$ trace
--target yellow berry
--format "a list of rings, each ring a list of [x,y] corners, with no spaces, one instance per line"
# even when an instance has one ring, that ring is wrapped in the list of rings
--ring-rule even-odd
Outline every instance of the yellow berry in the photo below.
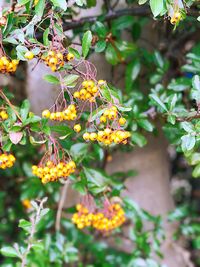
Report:
[[[90,139],[90,134],[87,132],[83,134],[83,139],[87,141]]]
[[[68,53],[66,57],[68,61],[70,61],[74,59],[74,55],[72,53]]]
[[[80,124],[76,124],[75,126],[74,124],[74,131],[78,133],[81,131],[81,125]]]
[[[27,51],[24,56],[26,59],[30,60],[34,58],[34,56],[33,52],[29,51]]]
[[[125,125],[126,121],[126,119],[122,117],[119,119],[119,123],[121,126]]]
[[[42,117],[45,118],[50,118],[50,116],[51,114],[49,110],[44,110],[42,113]]]

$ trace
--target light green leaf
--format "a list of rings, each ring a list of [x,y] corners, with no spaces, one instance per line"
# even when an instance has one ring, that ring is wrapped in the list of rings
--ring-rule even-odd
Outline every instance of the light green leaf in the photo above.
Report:
[[[69,86],[73,84],[79,77],[79,75],[71,74],[65,77],[64,78],[64,84],[67,86]]]
[[[51,0],[54,6],[59,7],[65,11],[66,11],[67,7],[67,3],[66,0]]]
[[[86,58],[89,52],[90,46],[91,48],[92,39],[92,35],[91,31],[88,31],[84,33],[82,41],[82,50],[84,58]]]
[[[43,76],[43,79],[48,82],[52,84],[59,84],[60,83],[59,79],[55,76],[47,74],[48,75]]]
[[[154,16],[155,17],[159,15],[163,10],[164,6],[163,4],[163,0],[150,0],[150,5],[152,12]]]
[[[7,257],[20,257],[20,256],[14,248],[10,246],[5,247],[1,248],[1,254]]]

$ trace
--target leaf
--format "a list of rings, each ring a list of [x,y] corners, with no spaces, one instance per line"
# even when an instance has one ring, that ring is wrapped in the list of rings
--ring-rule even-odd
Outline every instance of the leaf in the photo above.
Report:
[[[90,46],[91,48],[92,39],[92,35],[91,31],[88,31],[84,33],[82,41],[82,50],[84,58],[86,58],[89,52]]]
[[[72,158],[76,160],[77,159],[81,157],[87,156],[86,155],[88,151],[88,144],[84,143],[78,143],[73,145],[72,145],[70,149],[70,155],[72,155]]]
[[[144,4],[149,0],[139,0],[138,4],[139,2],[139,6],[140,5]]]
[[[79,77],[79,75],[71,74],[65,77],[64,78],[64,84],[67,86],[69,86],[73,84]]]
[[[128,90],[128,92],[131,88],[132,90],[133,81],[135,81],[135,80],[138,76],[140,72],[141,66],[140,62],[137,60],[136,60],[132,62],[127,65],[126,70],[125,80],[126,86],[126,90]]]
[[[150,94],[150,98],[154,100],[158,105],[159,106],[163,109],[163,110],[168,111],[166,106],[160,99],[156,94]]]
[[[23,122],[26,120],[30,109],[30,103],[27,99],[25,100],[24,100],[21,106],[20,110],[20,114]]]
[[[59,79],[55,76],[47,74],[48,75],[43,76],[43,79],[48,82],[52,84],[59,84],[60,83]]]
[[[19,5],[24,5],[29,2],[31,1],[29,0],[19,0],[17,1]]]
[[[181,122],[181,126],[186,132],[191,133],[195,131],[195,129],[192,123],[188,122]]]
[[[118,57],[116,52],[114,48],[111,44],[108,44],[108,45],[106,49],[105,54],[106,59],[108,62],[109,63],[112,65],[116,65],[118,62]]]
[[[195,75],[192,80],[192,84],[193,88],[197,90],[198,91],[200,91],[200,77],[197,75]]]
[[[192,173],[192,176],[196,178],[200,177],[200,164],[199,164],[196,166],[195,167]]]
[[[50,42],[48,38],[49,32],[49,28],[48,28],[44,31],[43,36],[43,42],[45,46],[47,46],[51,43]]]
[[[40,18],[43,16],[45,5],[45,0],[39,0],[39,1],[35,7],[35,11],[37,16]]]
[[[19,221],[19,225],[18,226],[23,229],[27,232],[30,232],[32,225],[32,223],[26,220],[22,219]]]
[[[70,47],[69,46],[68,51],[74,55],[76,57],[74,58],[80,59],[80,57],[81,57],[79,52],[77,52],[79,51],[74,48]]]
[[[67,7],[67,3],[66,0],[51,0],[54,6],[59,7],[65,11],[66,11]]]
[[[154,16],[155,17],[159,15],[163,10],[164,9],[163,0],[150,0],[150,4],[151,10]]]
[[[142,119],[138,120],[138,125],[147,131],[152,132],[154,128],[152,124],[146,119]]]
[[[88,168],[84,168],[84,173],[88,181],[98,187],[104,187],[106,185],[107,181],[107,177],[104,176],[103,173],[94,169]]]
[[[20,142],[23,136],[23,133],[21,132],[10,132],[9,135],[9,137],[12,143],[16,145],[17,144]]]
[[[97,42],[95,47],[95,51],[96,53],[100,53],[104,51],[106,47],[106,41],[105,40],[101,40]]]
[[[182,145],[181,145],[183,152],[186,152],[192,150],[194,148],[195,144],[196,141],[195,136],[194,136],[187,134],[189,135],[185,135],[181,137]]]
[[[104,24],[101,22],[97,21],[94,26],[94,30],[100,38],[105,38],[107,34],[107,30],[108,31]]]
[[[133,133],[132,134],[131,138],[132,142],[133,142],[139,146],[140,147],[142,147],[147,144],[147,141],[145,137],[139,133],[135,133],[137,132]]]
[[[12,247],[10,246],[5,247],[1,248],[1,254],[7,257],[20,257],[20,256],[16,250]]]
[[[129,27],[133,25],[134,21],[133,16],[125,15],[126,16],[122,16],[113,21],[112,26],[112,30],[116,31],[117,30],[122,30]]]

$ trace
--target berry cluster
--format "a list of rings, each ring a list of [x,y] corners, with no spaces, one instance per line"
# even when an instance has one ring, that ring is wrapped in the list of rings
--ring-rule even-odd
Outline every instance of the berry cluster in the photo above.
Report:
[[[91,226],[97,230],[101,231],[102,232],[109,232],[120,226],[125,222],[125,218],[124,211],[120,205],[118,204],[110,204],[104,211],[100,212],[89,212],[88,208],[81,204],[78,204],[76,208],[78,212],[74,214],[73,215],[72,220],[74,224],[76,224],[79,229],[83,229],[83,228]]]
[[[52,161],[48,160],[45,165],[41,166],[32,165],[32,170],[33,174],[40,178],[42,182],[42,183],[47,184],[45,183],[57,181],[61,178],[66,178],[71,174],[75,172],[76,165],[74,161],[64,162],[60,162],[57,164],[56,164]]]
[[[58,70],[62,67],[63,67],[65,62],[70,61],[74,59],[74,55],[71,53],[66,54],[66,55],[60,52],[56,52],[56,51],[51,50],[46,54],[48,55],[44,55],[41,57],[43,61],[44,61],[46,65],[50,67],[53,72],[57,71]]]
[[[96,86],[94,81],[90,80],[86,80],[82,82],[82,89],[81,87],[80,91],[75,91],[74,94],[74,98],[76,98],[84,101],[87,100],[91,101],[92,102],[94,101],[94,97],[97,95],[98,91],[98,87]]]
[[[0,58],[0,73],[11,73],[15,72],[19,63],[19,61],[14,59],[15,60],[11,60],[5,56],[1,57]]]
[[[45,118],[56,121],[71,120],[75,120],[77,117],[77,113],[76,106],[73,104],[69,105],[64,111],[60,112],[52,112],[52,113],[48,110],[44,110],[42,113],[42,117]]]
[[[90,132],[92,133],[87,132],[83,134],[83,139],[86,141],[97,141],[103,143],[104,145],[119,144],[127,144],[128,139],[131,135],[129,131],[119,130],[113,130],[109,128],[104,129],[104,130],[96,132]]]
[[[12,154],[7,154],[4,153],[0,154],[0,169],[2,169],[11,168],[14,164],[16,159],[15,158]]]
[[[1,112],[0,110],[0,120],[4,120],[3,121],[8,119],[8,115],[6,111],[2,110]]]
[[[106,109],[103,114],[100,118],[100,122],[102,123],[106,123],[108,119],[109,120],[113,120],[111,121],[118,119],[118,111],[116,106],[111,106],[111,108]],[[120,126],[124,126],[126,122],[126,119],[124,117],[120,117],[122,118],[119,118],[118,122]]]

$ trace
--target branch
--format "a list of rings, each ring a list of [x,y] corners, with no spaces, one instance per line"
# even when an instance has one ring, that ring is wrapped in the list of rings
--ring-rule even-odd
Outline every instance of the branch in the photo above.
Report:
[[[70,182],[69,178],[65,183],[62,189],[60,200],[58,206],[58,208],[56,218],[55,228],[57,232],[58,231],[59,232],[60,231],[60,227],[62,212],[66,197],[68,188]]]
[[[126,15],[139,16],[144,16],[152,14],[149,8],[150,7],[144,6],[142,7],[129,8],[116,11],[112,11],[105,15],[104,20],[106,21],[110,21],[119,17]],[[63,26],[64,31],[65,31],[78,28],[82,26],[86,23],[93,23],[97,21],[98,16],[89,16],[91,17],[86,17],[76,21],[65,22]]]

